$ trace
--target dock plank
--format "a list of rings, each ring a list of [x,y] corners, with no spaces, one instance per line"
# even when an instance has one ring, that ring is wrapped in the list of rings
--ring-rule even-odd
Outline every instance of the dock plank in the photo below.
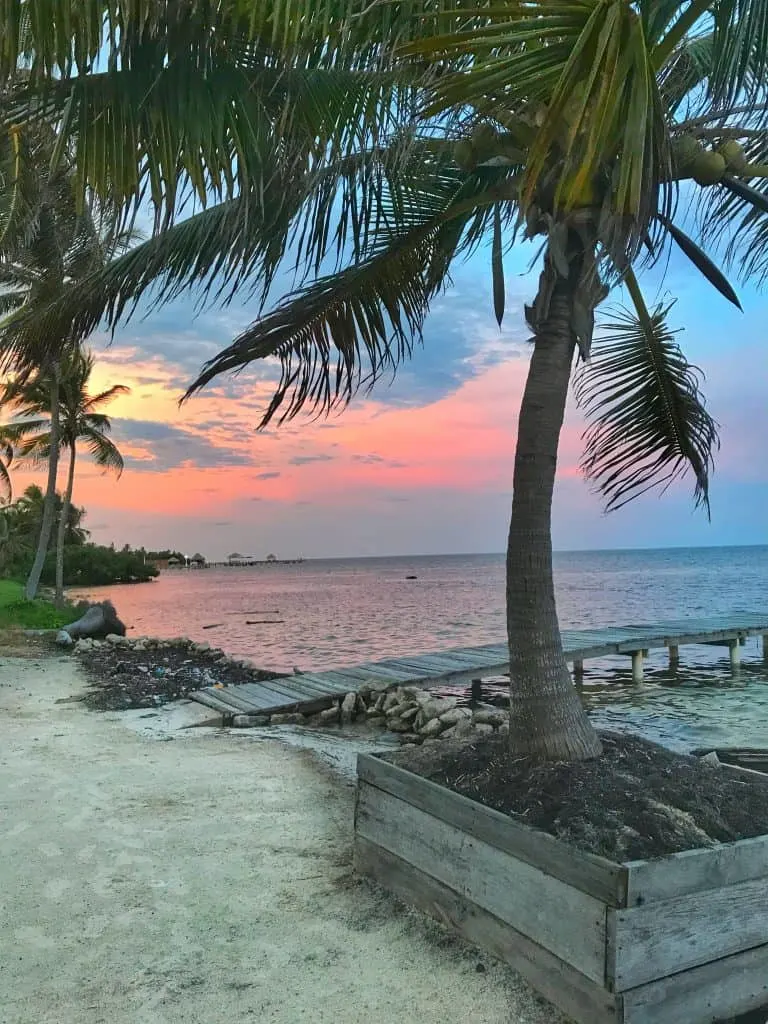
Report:
[[[430,685],[454,679],[506,674],[509,669],[508,647],[504,642],[473,647],[460,647],[365,662],[359,665],[247,683],[222,690],[212,687],[189,694],[190,698],[228,715],[235,713],[276,712],[284,708],[315,704],[356,691],[371,679],[387,680],[392,684]],[[564,650],[568,662],[615,655],[625,656],[637,650],[654,649],[768,635],[768,613],[747,612],[725,618],[708,618],[672,619],[654,623],[629,624],[579,630],[568,629],[561,632]]]

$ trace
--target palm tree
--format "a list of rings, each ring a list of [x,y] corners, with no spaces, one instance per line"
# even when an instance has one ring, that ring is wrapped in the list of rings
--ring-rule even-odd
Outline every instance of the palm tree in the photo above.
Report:
[[[59,451],[68,453],[68,474],[59,516],[56,544],[55,600],[63,603],[64,553],[67,530],[70,519],[78,443],[84,443],[96,465],[119,476],[124,468],[123,457],[110,437],[111,423],[108,416],[99,411],[120,395],[129,393],[130,389],[122,385],[115,385],[95,395],[89,393],[88,386],[94,363],[93,354],[77,348],[67,354],[60,363],[59,405],[57,410]],[[16,419],[2,430],[2,441],[10,445],[20,459],[51,464],[54,439],[52,424],[54,417],[51,405],[52,387],[43,372],[21,382],[7,385],[0,403],[14,410]]]
[[[87,278],[126,244],[130,234],[119,226],[112,204],[107,201],[100,204],[91,196],[78,197],[70,149],[52,127],[38,121],[28,126],[13,125],[0,146],[0,313],[7,314],[0,322],[0,345],[5,371],[12,369],[18,385],[45,380],[50,390],[49,400],[51,445],[43,516],[36,554],[25,587],[25,596],[31,600],[36,594],[54,522],[58,457],[61,448],[59,419],[62,362],[76,360],[79,341],[65,322],[52,323],[45,313],[51,301],[73,282]],[[22,347],[14,343],[12,327],[17,315],[37,324],[38,341]]]
[[[49,315],[81,337],[106,315],[113,324],[152,283],[161,299],[202,282],[204,299],[225,298],[245,281],[264,297],[289,244],[299,272],[297,286],[206,366],[190,390],[261,358],[279,358],[283,374],[262,423],[289,418],[306,408],[328,410],[399,364],[419,337],[432,300],[448,284],[451,267],[490,240],[493,305],[499,321],[504,313],[503,252],[522,239],[540,246],[540,287],[526,314],[534,344],[519,422],[507,564],[513,748],[540,758],[592,757],[600,746],[571,685],[559,635],[552,574],[550,517],[560,431],[576,353],[581,360],[576,391],[590,419],[583,467],[613,507],[691,470],[698,502],[708,503],[708,477],[718,433],[699,392],[699,379],[676,343],[666,308],[648,308],[636,273],[677,246],[728,300],[738,299],[704,246],[759,281],[768,267],[768,95],[768,20],[764,0],[530,0],[467,4],[462,0],[410,0],[401,4],[348,0],[265,3],[246,21],[237,0],[195,11],[181,26],[162,4],[124,9],[92,0],[88,10],[105,18],[106,32],[93,34],[88,18],[73,18],[74,0],[21,45],[10,15],[0,25],[0,65],[12,74],[22,49],[34,55],[31,80],[18,100],[20,113],[41,93],[77,140],[80,184],[136,201],[148,182],[163,231],[59,302]],[[624,285],[632,306],[609,317],[593,342],[596,308],[616,285]],[[183,194],[196,196],[208,208],[172,224]],[[40,340],[35,325],[21,318],[14,325],[18,347]],[[98,73],[86,70],[108,37],[110,54]],[[680,201],[691,197],[694,211],[686,220]]]

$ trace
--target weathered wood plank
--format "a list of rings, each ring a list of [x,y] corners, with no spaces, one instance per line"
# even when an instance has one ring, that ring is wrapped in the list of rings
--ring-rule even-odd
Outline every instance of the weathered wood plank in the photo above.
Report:
[[[393,682],[402,682],[410,678],[410,672],[402,670],[397,659],[387,659],[389,660],[369,664],[372,676],[388,677],[392,678]]]
[[[491,657],[481,649],[465,648],[453,649],[447,653],[459,664],[465,664],[469,667],[483,666],[491,668],[495,663]]]
[[[242,697],[230,692],[229,689],[222,689],[208,688],[207,692],[221,703],[222,706],[229,708],[227,714],[257,713],[257,709],[254,701],[247,697]]]
[[[617,998],[607,993],[602,986],[590,981],[563,961],[493,915],[390,852],[358,835],[355,840],[355,869],[360,873],[370,876],[390,891],[435,918],[472,943],[505,961],[522,975],[546,998],[570,1017],[593,1024],[617,1024]]]
[[[765,1007],[768,1018],[768,944],[754,949],[724,958],[624,993],[624,1024],[699,1024],[724,1020]]]
[[[484,842],[514,856],[563,882],[612,906],[625,906],[626,873],[622,867],[605,859],[573,849],[546,834],[519,823],[505,814],[483,805],[377,757],[359,754],[357,771],[359,779]]]
[[[324,682],[326,680],[329,690],[333,688],[340,691],[347,692],[354,688],[349,680],[340,674],[336,669],[322,674]]]
[[[239,686],[227,688],[231,691],[249,694],[258,699],[268,699],[275,703],[300,701],[305,697],[310,699],[327,694],[327,690],[301,682],[297,676],[295,684],[292,680],[283,682],[275,679],[249,683]]]
[[[723,888],[711,889],[631,909],[609,910],[615,917],[615,967],[609,964],[608,971],[613,977],[616,991],[623,991],[687,969],[768,943],[768,879],[764,877]]]
[[[611,645],[569,648],[564,648],[564,653],[567,661],[580,660],[581,661],[617,655],[619,653],[616,643]]]
[[[211,708],[226,717],[230,717],[236,713],[231,706],[224,703],[211,694],[206,690],[202,691],[198,691],[195,695],[197,702]]]
[[[348,686],[339,682],[332,682],[328,677],[328,673],[302,673],[295,679],[300,679],[303,684],[314,687],[318,690],[327,694],[335,692],[340,694],[348,692]]]
[[[430,674],[426,664],[427,658],[398,658],[390,663],[396,665],[398,669],[408,674],[408,677],[417,680],[421,677],[426,677]]]
[[[394,685],[409,678],[401,672],[384,666],[382,663],[374,662],[365,663],[360,667],[367,672],[366,680],[381,679],[390,679]]]
[[[361,667],[346,667],[339,669],[335,669],[334,674],[344,681],[349,681],[349,690],[355,689],[364,684],[370,675]]]
[[[334,695],[318,695],[306,693],[298,694],[292,702],[288,702],[284,699],[269,698],[257,693],[254,699],[261,709],[260,713],[271,713],[290,709],[301,710],[308,713],[313,709],[319,709],[330,706],[333,701],[339,699]]]
[[[420,658],[419,663],[426,673],[441,675],[446,672],[453,671],[456,665],[455,660],[449,655],[431,654],[431,655]]]
[[[766,878],[768,886],[768,836],[762,836],[706,849],[692,850],[670,855],[653,861],[636,861],[627,863],[627,907],[631,908],[711,889],[727,887],[758,878]]]
[[[509,924],[596,982],[602,983],[605,973],[605,906],[600,901],[480,840],[469,837],[462,831],[362,781],[359,785],[355,827],[358,835],[383,848],[436,879]]]

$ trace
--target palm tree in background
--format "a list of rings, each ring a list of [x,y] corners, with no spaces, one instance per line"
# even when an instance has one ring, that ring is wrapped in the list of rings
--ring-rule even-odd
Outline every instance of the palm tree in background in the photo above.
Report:
[[[40,94],[76,143],[79,184],[133,203],[149,196],[157,212],[158,234],[49,306],[48,323],[69,323],[74,336],[84,336],[105,317],[113,324],[154,284],[159,301],[197,284],[204,300],[225,299],[243,285],[262,298],[264,314],[204,368],[191,390],[263,358],[278,358],[283,374],[261,424],[293,417],[303,409],[328,411],[400,364],[419,338],[431,303],[449,284],[451,268],[489,243],[492,303],[499,322],[505,307],[504,253],[526,239],[538,247],[541,273],[536,297],[526,311],[533,351],[519,421],[507,563],[507,599],[511,678],[511,744],[517,752],[561,760],[592,756],[601,749],[570,682],[560,639],[553,586],[550,519],[560,431],[575,358],[580,358],[576,393],[589,418],[583,467],[613,508],[688,471],[694,475],[696,501],[706,504],[717,431],[700,394],[698,376],[677,345],[666,307],[648,307],[637,274],[677,245],[726,300],[738,301],[713,254],[760,282],[768,265],[768,95],[768,9],[763,0],[534,0],[467,4],[461,0],[415,0],[378,4],[360,0],[292,0],[245,9],[235,0],[209,6],[115,5],[89,0],[89,12],[104,19],[105,32],[95,34],[72,0],[20,38],[9,14],[0,25],[0,59],[11,76],[23,51],[31,55],[31,78],[16,95],[16,117],[28,116]],[[593,340],[596,311],[611,289],[623,284],[631,307],[611,314]],[[275,304],[268,290],[289,251],[297,270],[295,290]],[[40,344],[39,326],[22,316],[13,323],[17,349]],[[206,208],[175,220],[191,197]],[[90,69],[106,38],[111,58]]]
[[[58,458],[61,447],[59,412],[61,407],[62,365],[76,366],[81,337],[74,334],[66,321],[53,322],[47,315],[48,306],[74,282],[87,278],[127,244],[130,234],[121,228],[110,201],[99,203],[91,196],[78,195],[70,148],[55,132],[54,127],[39,120],[27,126],[15,124],[0,139],[0,314],[0,356],[6,373],[12,370],[15,386],[39,388],[43,380],[49,388],[50,443],[45,503],[36,555],[24,589],[28,600],[36,595],[54,523]],[[37,341],[22,347],[15,343],[13,329],[17,316],[36,325]],[[8,111],[8,97],[4,95],[4,109]]]
[[[118,384],[92,396],[88,387],[94,364],[93,354],[75,347],[59,362],[58,452],[68,454],[68,475],[59,516],[56,543],[55,601],[63,603],[64,555],[67,529],[70,519],[78,444],[83,444],[97,466],[120,475],[124,466],[123,458],[110,436],[112,422],[101,410],[118,396],[129,393],[130,388]],[[0,405],[12,410],[16,419],[0,431],[1,442],[10,446],[19,460],[50,464],[54,439],[52,424],[54,417],[51,405],[52,387],[45,374],[41,372],[21,382],[12,382],[7,385],[0,400]]]

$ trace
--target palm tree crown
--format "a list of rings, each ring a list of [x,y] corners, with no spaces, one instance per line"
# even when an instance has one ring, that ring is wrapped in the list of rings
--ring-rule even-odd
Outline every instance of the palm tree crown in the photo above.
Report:
[[[116,385],[94,395],[89,394],[88,386],[94,363],[93,353],[77,349],[62,362],[59,405],[60,427],[59,446],[64,452],[83,442],[97,466],[120,475],[124,467],[122,455],[110,437],[111,421],[101,410],[118,396],[128,394],[131,389],[122,385]],[[13,410],[15,420],[2,429],[2,438],[13,446],[17,459],[47,462],[50,455],[50,419],[51,407],[49,382],[41,372],[28,380],[8,382],[0,399],[0,405]]]
[[[96,465],[120,475],[124,465],[122,456],[110,437],[111,423],[108,416],[100,410],[115,398],[130,391],[126,386],[117,385],[95,395],[89,393],[88,386],[94,363],[93,355],[77,347],[67,350],[55,366],[56,386],[51,386],[51,372],[25,373],[18,379],[7,382],[0,403],[15,412],[15,420],[0,430],[0,444],[8,447],[19,460],[47,463],[57,467],[60,452],[67,452],[69,459],[67,481],[60,512],[56,543],[56,599],[63,602],[64,551],[72,501],[78,443],[83,442]],[[41,529],[41,544],[44,555],[48,550],[49,536],[44,537]],[[58,404],[55,411],[52,404],[54,397]]]

